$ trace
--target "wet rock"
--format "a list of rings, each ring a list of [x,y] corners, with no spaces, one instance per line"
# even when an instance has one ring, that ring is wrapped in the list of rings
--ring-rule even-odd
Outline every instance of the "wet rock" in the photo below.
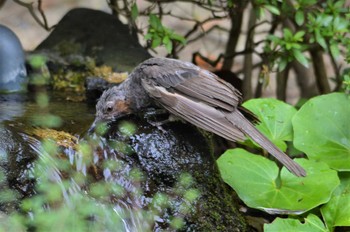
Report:
[[[21,44],[19,40],[15,34],[8,28],[0,24],[0,92],[15,92],[26,91],[28,79],[27,78],[27,74],[25,66],[25,58],[23,49]]]
[[[4,178],[0,183],[0,191],[7,191],[8,189],[12,190],[14,199],[8,202],[2,202],[0,205],[0,211],[2,212],[9,213],[16,209],[20,199],[33,195],[35,192],[34,185],[35,181],[33,175],[34,160],[37,158],[37,154],[30,145],[34,140],[25,134],[21,132],[21,125],[15,125],[11,123],[11,124],[0,125],[0,171]]]
[[[32,54],[32,57],[38,57],[42,56],[46,63],[45,65],[33,68],[32,64],[30,71],[39,70],[39,72],[34,71],[34,78],[40,82],[51,83],[54,90],[78,93],[85,97],[88,103],[95,104],[97,99],[104,90],[114,84],[120,83],[113,80],[116,76],[123,76],[125,72],[129,72],[142,61],[151,57],[149,53],[139,43],[136,35],[132,33],[129,27],[120,22],[118,18],[110,14],[95,10],[82,8],[78,8],[70,11],[66,14],[51,33],[35,50]],[[51,77],[49,81],[42,77]]]
[[[78,8],[68,12],[57,25],[50,35],[37,47],[36,51],[45,50],[53,50],[57,51],[62,55],[70,55],[77,54],[91,57],[96,60],[96,65],[103,64],[108,65],[119,71],[130,71],[138,64],[151,56],[139,43],[136,36],[131,33],[129,27],[121,23],[118,18],[110,14],[100,11],[82,8]]]
[[[124,163],[124,168],[100,173],[102,179],[108,179],[125,188],[127,193],[123,201],[130,203],[130,207],[139,207],[157,216],[152,227],[154,231],[166,231],[171,230],[173,217],[183,219],[183,227],[178,231],[249,231],[243,218],[238,211],[235,205],[234,193],[221,181],[216,165],[210,136],[205,136],[193,126],[179,122],[174,122],[163,125],[161,129],[153,126],[138,117],[133,117],[114,123],[105,136],[107,140],[105,148],[110,157],[116,157]],[[143,177],[141,181],[134,181],[125,179],[134,168],[141,171]],[[125,124],[125,120],[129,123],[136,125],[137,131],[130,136],[125,134],[121,125]],[[155,204],[159,196],[166,196],[167,202],[165,207]],[[140,187],[142,191],[134,191]],[[134,194],[140,192],[139,196]]]

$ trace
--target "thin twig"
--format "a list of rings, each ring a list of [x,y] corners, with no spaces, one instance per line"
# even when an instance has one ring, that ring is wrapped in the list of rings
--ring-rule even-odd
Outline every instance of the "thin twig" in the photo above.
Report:
[[[38,10],[42,18],[42,19],[39,18],[35,12],[35,8],[33,7],[34,3],[35,2],[32,2],[26,3],[19,0],[14,0],[14,2],[28,9],[28,10],[34,19],[37,23],[48,31],[52,29],[52,27],[49,27],[47,21],[45,14],[41,7],[42,7],[42,1],[40,0],[38,0]]]

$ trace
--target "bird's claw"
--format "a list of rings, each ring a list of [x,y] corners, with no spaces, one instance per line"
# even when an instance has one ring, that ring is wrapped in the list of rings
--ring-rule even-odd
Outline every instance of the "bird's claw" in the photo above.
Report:
[[[161,126],[169,122],[169,120],[168,119],[161,121],[152,121],[148,119],[147,118],[147,122],[151,125],[155,127],[159,130],[163,132],[164,133],[167,131]]]

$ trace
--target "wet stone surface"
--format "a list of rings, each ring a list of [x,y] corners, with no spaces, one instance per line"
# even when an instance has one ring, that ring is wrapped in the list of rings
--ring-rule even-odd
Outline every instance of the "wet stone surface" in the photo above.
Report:
[[[124,202],[128,203],[130,208],[142,208],[158,216],[151,228],[155,231],[162,231],[170,228],[170,222],[173,217],[179,217],[184,219],[185,224],[183,231],[247,231],[244,220],[235,208],[233,194],[222,181],[217,170],[213,153],[211,138],[204,136],[197,128],[179,121],[162,125],[162,129],[155,127],[140,118],[134,117],[121,120],[122,124],[126,121],[135,124],[137,129],[134,135],[126,136],[120,132],[119,122],[113,123],[105,137],[105,150],[108,155],[100,159],[116,159],[123,162],[122,168],[117,171],[100,171],[101,179],[108,179],[122,186],[128,193],[124,195]],[[166,196],[168,200],[166,207],[162,206],[156,207],[154,203],[159,194]],[[136,180],[128,177],[135,168],[142,173],[141,181]],[[198,194],[193,199],[189,198],[190,193]],[[136,190],[140,193],[135,194]]]
[[[33,172],[34,162],[37,158],[37,154],[33,147],[36,141],[21,131],[22,124],[15,123],[5,124],[0,126],[0,168],[4,176],[0,185],[3,190],[8,187],[13,190],[14,190],[19,200],[32,195],[36,193],[34,187],[35,183],[35,179],[29,177],[33,177]],[[7,213],[11,212],[19,207],[16,201],[9,204],[0,204],[0,211]]]

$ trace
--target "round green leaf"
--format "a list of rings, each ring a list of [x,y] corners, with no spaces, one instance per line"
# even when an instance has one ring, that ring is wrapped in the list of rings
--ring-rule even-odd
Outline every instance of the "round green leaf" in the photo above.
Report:
[[[296,112],[296,110],[294,107],[283,102],[275,99],[253,99],[244,103],[243,106],[250,110],[258,117],[261,122],[260,124],[256,126],[261,132],[265,135],[277,146],[284,151],[286,150],[286,145],[285,141],[292,141],[293,135],[291,120]]]
[[[344,173],[341,177],[341,182],[337,189],[334,192],[330,201],[321,208],[321,212],[324,219],[326,223],[328,228],[333,228],[337,226],[350,226],[350,173]]]
[[[321,204],[328,202],[334,189],[339,185],[339,179],[336,171],[332,170],[324,163],[318,163],[304,159],[296,159],[294,160],[307,170],[307,177],[296,177],[283,167],[279,177],[279,171],[276,163],[261,156],[254,155],[242,149],[232,149],[226,151],[217,161],[220,172],[223,180],[233,188],[244,202],[250,207],[260,209],[269,213],[290,214],[300,214],[313,208]]]
[[[309,214],[304,223],[296,219],[292,219],[288,218],[287,219],[277,218],[270,224],[265,224],[264,227],[264,232],[281,232],[279,231],[290,232],[298,231],[307,232],[326,232],[330,231],[328,230],[327,229],[323,223],[320,218],[319,219],[316,215],[310,214]]]
[[[294,130],[294,144],[296,148],[303,152],[311,159],[316,160],[320,160],[327,163],[332,168],[339,170],[350,170],[350,97],[342,93],[333,93],[326,95],[318,96],[310,100],[302,106],[295,116],[292,121]]]

